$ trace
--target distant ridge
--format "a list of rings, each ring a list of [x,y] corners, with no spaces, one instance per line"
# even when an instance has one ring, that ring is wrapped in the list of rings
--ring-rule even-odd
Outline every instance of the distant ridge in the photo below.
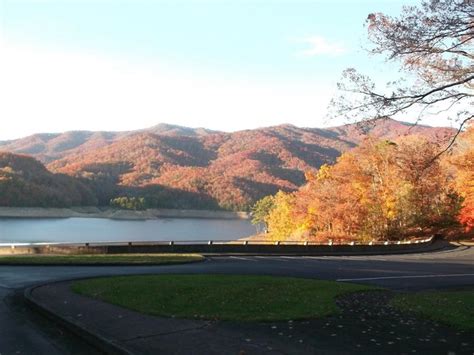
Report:
[[[43,162],[48,163],[73,153],[82,152],[108,145],[126,136],[141,133],[151,133],[161,135],[176,136],[200,137],[214,134],[225,135],[239,134],[239,132],[262,131],[273,129],[299,130],[309,132],[317,132],[322,135],[333,136],[353,143],[357,143],[366,136],[370,134],[377,138],[382,138],[392,139],[402,135],[411,134],[420,134],[431,139],[441,138],[454,132],[452,128],[436,127],[415,124],[388,119],[379,120],[374,124],[367,123],[363,125],[367,131],[363,132],[358,124],[349,124],[328,128],[302,128],[289,124],[283,124],[276,126],[245,130],[230,133],[202,128],[192,128],[173,124],[161,123],[151,127],[139,130],[118,132],[112,131],[70,131],[62,133],[40,133],[17,139],[4,141],[0,141],[0,150],[31,155]]]
[[[178,125],[171,124],[165,123],[161,123],[141,131],[151,133],[157,134],[183,136],[202,136],[210,134],[221,133],[221,132],[208,129],[200,127],[198,128],[191,128]]]

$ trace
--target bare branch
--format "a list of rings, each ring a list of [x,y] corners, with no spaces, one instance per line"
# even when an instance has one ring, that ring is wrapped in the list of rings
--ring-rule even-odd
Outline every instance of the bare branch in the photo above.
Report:
[[[360,74],[354,69],[348,69],[343,74],[343,79],[338,85],[339,95],[332,100],[332,108],[335,112],[334,116],[356,121],[369,121],[394,116],[401,113],[407,114],[415,110],[417,114],[416,124],[434,111],[427,108],[434,108],[437,113],[446,113],[447,118],[461,122],[461,127],[472,118],[464,113],[460,114],[467,107],[474,105],[474,0],[422,0],[421,5],[405,7],[399,17],[392,17],[378,13],[370,14],[367,19],[369,38],[374,46],[369,52],[386,56],[387,61],[397,61],[400,65],[401,70],[415,76],[416,80],[400,80],[387,84],[382,90],[378,89],[369,77]]]

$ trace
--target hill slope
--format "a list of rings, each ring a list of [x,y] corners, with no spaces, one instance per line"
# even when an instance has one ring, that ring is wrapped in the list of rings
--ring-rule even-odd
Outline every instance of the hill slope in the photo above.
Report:
[[[66,175],[51,173],[39,162],[32,157],[8,153],[0,153],[0,206],[34,206],[65,207],[81,205],[93,205],[97,204],[97,200],[93,192],[84,184],[77,179]]]
[[[452,129],[415,126],[392,120],[384,120],[365,127],[365,133],[353,125],[325,129],[305,128],[286,125],[228,133],[163,124],[144,130],[118,133],[110,132],[70,132],[52,135],[37,135],[1,144],[0,149],[31,154],[46,163],[49,170],[82,179],[93,189],[101,204],[107,204],[110,198],[120,195],[147,196],[152,206],[167,207],[245,209],[257,199],[280,190],[294,190],[304,182],[304,172],[318,168],[325,163],[332,163],[343,152],[355,146],[369,134],[374,137],[390,139],[400,135],[419,134],[434,140],[442,140],[452,135]]]

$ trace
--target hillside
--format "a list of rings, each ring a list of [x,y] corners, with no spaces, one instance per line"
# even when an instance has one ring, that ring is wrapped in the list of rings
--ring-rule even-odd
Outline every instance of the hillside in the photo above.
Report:
[[[341,153],[357,145],[369,134],[374,137],[391,139],[401,135],[414,134],[422,135],[434,140],[444,140],[452,134],[452,129],[415,126],[392,120],[384,120],[367,127],[362,132],[355,124],[325,129],[303,128],[286,125],[228,133],[163,124],[143,130],[117,133],[111,132],[71,132],[50,135],[42,134],[0,144],[0,150],[30,154],[45,163],[50,171],[69,175],[86,181],[102,204],[107,204],[110,199],[119,195],[146,196],[153,207],[245,209],[257,199],[280,190],[292,191],[304,183],[304,172],[316,169],[325,163],[333,163]]]
[[[332,163],[342,150],[352,147],[346,142],[333,137],[329,139],[319,132],[286,125],[262,129],[237,132],[232,134],[218,133],[201,136],[169,136],[151,133],[139,133],[131,134],[104,147],[85,153],[74,154],[50,163],[47,167],[53,171],[95,180],[105,176],[114,183],[124,187],[148,189],[153,185],[185,191],[197,195],[208,196],[217,202],[219,206],[228,209],[242,209],[265,195],[274,193],[281,189],[288,191],[295,189],[304,182],[304,171],[314,169],[325,163]]]
[[[32,157],[8,153],[0,153],[0,206],[36,206],[65,207],[81,205],[93,205],[97,204],[97,200],[92,191],[84,184],[77,179],[66,175],[51,173],[39,162]]]

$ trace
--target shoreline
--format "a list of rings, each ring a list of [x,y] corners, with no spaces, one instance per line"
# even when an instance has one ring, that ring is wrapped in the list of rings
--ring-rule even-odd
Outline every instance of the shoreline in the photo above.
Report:
[[[125,210],[117,209],[106,207],[102,208],[92,206],[88,207],[54,208],[30,207],[0,207],[0,218],[98,218],[128,220],[144,220],[164,218],[191,218],[214,219],[241,219],[243,220],[250,219],[250,214],[246,212],[218,211],[211,210],[151,209],[141,211]]]

